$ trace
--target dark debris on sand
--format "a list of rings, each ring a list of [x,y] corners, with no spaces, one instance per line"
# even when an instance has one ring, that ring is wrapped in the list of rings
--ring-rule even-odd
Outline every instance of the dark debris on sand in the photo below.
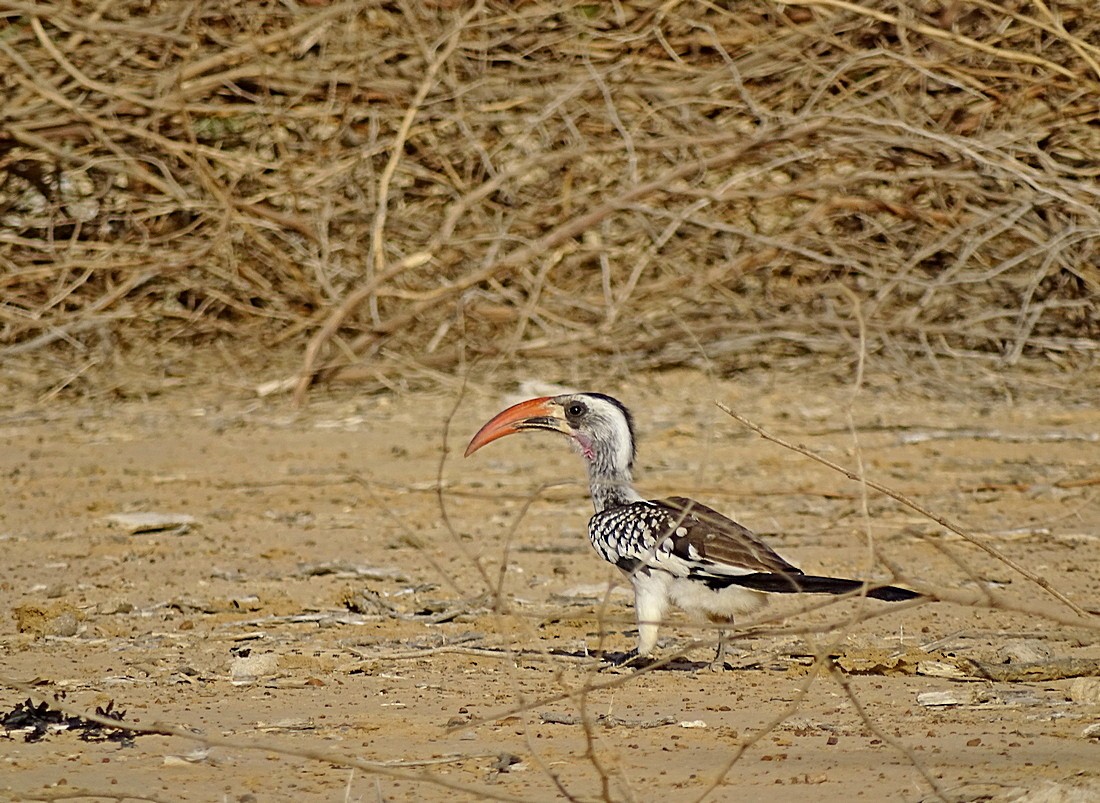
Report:
[[[36,705],[29,698],[23,702],[17,703],[14,708],[0,716],[0,725],[9,739],[17,732],[23,732],[25,742],[37,742],[45,739],[48,735],[65,731],[76,731],[82,741],[95,742],[110,741],[132,746],[136,733],[125,729],[116,728],[51,708],[45,700]],[[125,716],[126,711],[114,710],[113,699],[104,707],[97,707],[94,712],[99,716],[121,722]]]

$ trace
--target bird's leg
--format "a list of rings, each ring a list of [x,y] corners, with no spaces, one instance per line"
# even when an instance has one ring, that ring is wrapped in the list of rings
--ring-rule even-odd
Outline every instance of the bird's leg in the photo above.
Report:
[[[721,628],[717,630],[718,638],[716,653],[714,658],[710,665],[711,671],[721,671],[725,669],[726,638],[727,634],[725,628]]]
[[[648,657],[656,646],[658,638],[658,624],[651,621],[644,621],[640,614],[638,617],[638,646],[633,652],[638,657]]]
[[[636,651],[638,658],[647,658],[656,646],[658,637],[658,630],[668,604],[667,581],[663,575],[652,574],[644,568],[633,576],[632,581],[635,592],[635,613],[638,626],[638,646]]]
[[[715,656],[710,665],[711,671],[722,671],[725,667],[725,659],[728,643],[728,633],[727,626],[732,625],[733,621],[733,617],[715,617],[711,616],[711,621],[715,622],[718,626],[717,631],[717,646]]]

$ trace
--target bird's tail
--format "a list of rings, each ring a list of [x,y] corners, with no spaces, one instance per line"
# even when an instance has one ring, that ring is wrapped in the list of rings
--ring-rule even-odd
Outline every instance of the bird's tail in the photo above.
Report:
[[[920,594],[911,590],[889,585],[879,586],[857,580],[798,574],[754,573],[729,578],[729,584],[772,593],[819,593],[839,595],[860,593],[866,587],[866,597],[894,602],[920,598]]]

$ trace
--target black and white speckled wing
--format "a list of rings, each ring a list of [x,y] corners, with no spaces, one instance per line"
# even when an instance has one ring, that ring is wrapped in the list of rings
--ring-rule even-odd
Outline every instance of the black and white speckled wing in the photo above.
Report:
[[[589,525],[589,535],[593,545],[603,558],[628,572],[634,571],[641,565],[662,569],[678,577],[710,578],[719,579],[761,574],[788,576],[802,575],[801,571],[784,560],[747,529],[712,509],[686,498],[673,497],[665,500],[637,502],[607,509],[593,516]]]

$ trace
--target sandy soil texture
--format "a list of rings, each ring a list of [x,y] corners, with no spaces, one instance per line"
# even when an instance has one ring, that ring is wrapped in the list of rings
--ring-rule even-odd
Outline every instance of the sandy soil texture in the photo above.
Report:
[[[727,381],[671,372],[607,389],[634,407],[640,429],[639,487],[651,495],[688,494],[739,519],[808,572],[887,578],[867,546],[872,539],[908,582],[958,595],[993,588],[995,605],[943,601],[915,604],[786,599],[739,624],[725,668],[710,667],[716,633],[676,618],[662,630],[662,665],[643,672],[605,667],[598,651],[623,652],[635,641],[629,595],[583,537],[589,510],[579,459],[552,436],[510,437],[463,461],[460,452],[474,430],[513,398],[493,388],[365,398],[346,391],[318,394],[303,412],[277,400],[223,399],[214,391],[179,390],[144,401],[22,405],[0,416],[0,473],[3,477],[0,674],[0,712],[11,713],[26,699],[84,713],[109,704],[135,725],[169,724],[177,734],[83,741],[77,729],[48,728],[36,741],[0,728],[0,787],[10,799],[79,799],[81,790],[108,798],[193,801],[498,799],[721,800],[947,800],[1094,799],[1100,794],[1100,651],[1097,629],[1016,570],[903,505],[747,430],[711,404],[717,398],[769,430],[898,489],[1037,575],[1094,617],[1100,601],[1100,411],[1086,390],[1066,391],[1050,376],[947,400],[885,379],[870,380],[852,405],[850,388],[754,371]],[[193,516],[187,525],[147,532],[113,515],[142,512]]]

